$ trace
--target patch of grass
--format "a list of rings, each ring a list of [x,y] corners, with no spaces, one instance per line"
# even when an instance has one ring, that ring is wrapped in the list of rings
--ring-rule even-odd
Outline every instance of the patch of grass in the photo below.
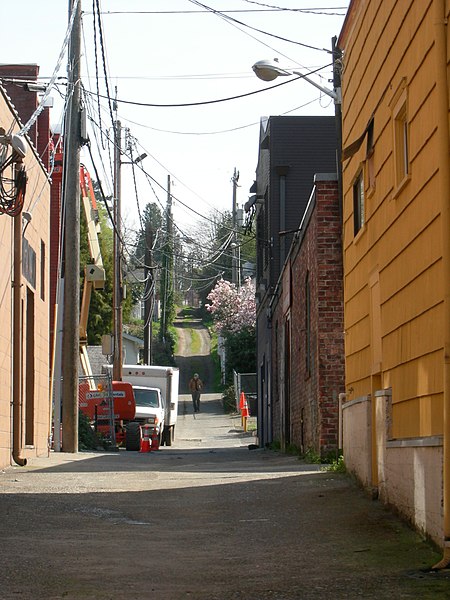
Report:
[[[341,473],[346,473],[347,471],[343,455],[340,455],[339,457],[323,467],[324,472],[325,471]]]
[[[193,329],[189,329],[190,334],[191,338],[190,351],[192,355],[197,355],[200,353],[201,345],[201,340],[200,336],[197,331],[198,330]]]
[[[270,450],[276,451],[280,451],[281,449],[281,444],[279,440],[275,440],[271,442],[266,444],[266,448]]]
[[[252,420],[248,421],[247,422],[247,432],[253,432],[257,430],[257,426],[256,421]]]
[[[289,444],[286,445],[286,449],[285,450],[286,454],[292,455],[296,456],[295,455],[301,456],[301,452],[299,448],[294,444],[289,443]]]
[[[322,464],[323,460],[321,456],[316,451],[311,448],[308,448],[304,454],[300,454],[303,459],[307,462],[313,464]]]

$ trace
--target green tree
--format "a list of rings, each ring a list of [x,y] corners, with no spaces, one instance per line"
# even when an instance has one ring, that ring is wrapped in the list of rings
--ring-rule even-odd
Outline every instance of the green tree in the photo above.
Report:
[[[137,267],[144,264],[146,251],[146,227],[149,223],[154,245],[159,236],[163,223],[163,218],[162,211],[156,203],[148,203],[145,207],[142,213],[142,229],[138,232],[136,242],[136,247],[133,258],[133,263],[135,267]],[[155,264],[161,264],[161,252],[158,247],[158,245],[154,248],[152,259]]]

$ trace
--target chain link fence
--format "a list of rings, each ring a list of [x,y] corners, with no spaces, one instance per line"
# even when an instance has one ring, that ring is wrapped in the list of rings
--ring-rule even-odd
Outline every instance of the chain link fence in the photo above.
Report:
[[[116,446],[114,411],[114,405],[112,381],[112,377],[110,373],[105,374],[79,377],[79,386],[78,399],[80,411],[87,416],[95,432],[101,436],[108,444],[114,447]]]
[[[235,394],[236,392],[236,409],[239,413],[239,402],[241,393],[244,392],[249,406],[250,416],[257,417],[258,410],[257,407],[257,377],[256,373],[238,373],[233,371]]]

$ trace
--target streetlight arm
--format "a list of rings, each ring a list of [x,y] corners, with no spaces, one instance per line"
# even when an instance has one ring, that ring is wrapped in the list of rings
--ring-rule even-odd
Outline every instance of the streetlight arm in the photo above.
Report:
[[[312,85],[333,99],[335,103],[340,104],[341,102],[341,98],[340,87],[335,91],[324,87],[314,81],[305,75],[300,72],[296,71],[292,71],[293,74],[298,75]]]
[[[306,80],[309,83],[333,99],[336,104],[341,104],[341,93],[340,88],[335,90],[331,90],[322,86],[311,79],[307,76],[298,71],[292,70],[287,70],[280,67],[276,61],[266,60],[261,60],[254,64],[252,68],[257,77],[265,81],[272,81],[279,76],[287,76],[295,74]]]

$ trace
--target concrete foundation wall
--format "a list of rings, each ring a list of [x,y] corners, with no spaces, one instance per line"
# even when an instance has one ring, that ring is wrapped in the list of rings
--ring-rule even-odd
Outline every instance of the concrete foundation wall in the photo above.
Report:
[[[442,479],[443,467],[442,437],[438,436],[419,438],[391,439],[391,397],[389,391],[377,392],[373,400],[375,411],[375,423],[372,418],[372,401],[370,397],[363,397],[343,404],[342,415],[343,450],[345,463],[349,472],[355,475],[366,489],[377,492],[379,500],[392,508],[413,525],[417,530],[433,539],[438,545],[442,545],[443,533],[443,483]],[[372,468],[372,423],[376,445],[374,457],[375,473]]]
[[[347,469],[357,477],[365,487],[370,487],[372,479],[371,458],[371,403],[369,397],[363,397],[343,404],[342,412],[343,450],[344,458]]]
[[[442,503],[443,469],[442,438],[438,436],[433,437],[398,440],[390,440],[390,395],[379,394],[375,399],[376,409],[378,492],[380,501],[393,507],[420,531],[429,536],[438,544],[442,543],[443,520]]]

